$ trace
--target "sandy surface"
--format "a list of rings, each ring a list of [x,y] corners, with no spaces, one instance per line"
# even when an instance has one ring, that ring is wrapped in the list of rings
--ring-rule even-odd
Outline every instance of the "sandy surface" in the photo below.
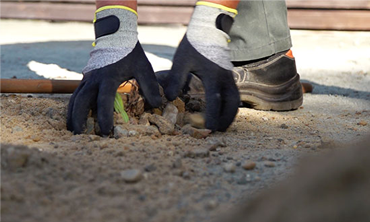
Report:
[[[1,95],[1,195],[1,216],[4,221],[209,221],[246,199],[250,198],[291,174],[303,155],[320,155],[328,150],[323,148],[328,144],[352,143],[363,137],[368,137],[370,132],[370,57],[370,33],[360,32],[332,32],[292,31],[295,52],[298,68],[303,80],[314,84],[313,94],[304,94],[304,104],[300,109],[290,112],[267,112],[241,108],[235,121],[226,133],[215,133],[201,140],[179,133],[175,135],[147,135],[139,132],[133,133],[128,137],[104,139],[94,135],[74,135],[65,128],[66,110],[69,96],[53,96]],[[1,78],[44,78],[38,74],[48,71],[50,67],[39,66],[33,71],[26,65],[33,61],[46,65],[51,64],[79,73],[87,59],[91,41],[91,28],[89,24],[73,23],[55,23],[4,20],[1,25],[9,30],[1,35]],[[140,32],[146,34],[140,38],[156,70],[170,66],[170,59],[177,43],[185,29],[181,27],[140,27]],[[127,183],[126,170],[133,170],[139,174],[137,181]],[[256,163],[255,169],[246,170],[242,167],[246,161]],[[36,32],[26,32],[31,24]],[[78,75],[62,70],[62,74]],[[115,125],[125,126],[118,120]],[[69,29],[75,36],[67,35]],[[170,33],[164,37],[158,33]]]

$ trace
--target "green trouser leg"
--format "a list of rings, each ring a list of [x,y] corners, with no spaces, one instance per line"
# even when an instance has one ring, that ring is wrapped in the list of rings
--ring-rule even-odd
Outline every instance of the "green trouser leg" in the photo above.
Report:
[[[291,41],[290,32],[287,21],[287,10],[285,0],[279,0],[271,1],[265,0],[243,0],[239,2],[238,10],[239,14],[236,16],[234,24],[230,32],[231,41],[229,45],[231,50],[231,55],[232,61],[248,61],[262,58],[290,49],[292,45]]]

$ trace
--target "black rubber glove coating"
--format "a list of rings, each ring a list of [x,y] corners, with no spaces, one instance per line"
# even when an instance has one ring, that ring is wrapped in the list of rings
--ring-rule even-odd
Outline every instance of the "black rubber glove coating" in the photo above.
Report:
[[[102,135],[106,136],[110,134],[113,128],[113,116],[115,95],[118,87],[125,81],[135,78],[140,86],[141,91],[149,104],[154,107],[157,107],[161,105],[161,98],[159,92],[159,88],[153,69],[144,52],[139,42],[138,42],[132,52],[122,59],[115,63],[102,68],[91,71],[85,74],[83,79],[78,87],[74,92],[69,103],[67,118],[67,129],[74,132],[76,134],[81,134],[86,127],[87,116],[90,110],[92,110],[97,113],[98,121]]]
[[[185,35],[178,48],[174,56],[172,69],[170,71],[163,84],[164,92],[168,100],[173,101],[184,87],[190,72],[194,74],[201,79],[205,89],[206,99],[206,128],[215,131],[225,131],[231,124],[236,116],[240,100],[240,96],[231,71],[223,68],[209,60],[199,53],[190,43]]]

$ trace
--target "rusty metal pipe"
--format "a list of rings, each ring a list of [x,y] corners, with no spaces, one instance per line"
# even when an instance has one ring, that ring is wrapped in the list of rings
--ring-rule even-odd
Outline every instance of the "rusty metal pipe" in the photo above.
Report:
[[[49,80],[41,79],[43,80],[35,79],[1,79],[1,93],[52,93],[65,94],[73,93],[78,86],[81,81],[79,80]],[[121,85],[117,91],[121,93],[128,93],[131,91],[132,85],[131,83],[127,83]]]

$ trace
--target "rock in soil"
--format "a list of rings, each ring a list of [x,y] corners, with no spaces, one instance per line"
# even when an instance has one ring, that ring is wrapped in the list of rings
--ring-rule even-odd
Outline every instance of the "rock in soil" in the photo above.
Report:
[[[185,157],[192,158],[204,158],[209,157],[209,150],[204,148],[197,148],[192,150],[191,150],[185,153]]]
[[[197,129],[188,124],[189,125],[185,125],[182,129],[182,133],[190,135],[190,136],[198,139],[202,139],[208,137],[212,132],[211,130],[205,129]]]
[[[124,137],[128,137],[129,135],[129,131],[125,129],[124,129],[120,126],[115,126],[114,129],[114,136],[116,139]]]
[[[175,108],[177,108],[179,113],[184,113],[185,111],[185,104],[181,99],[177,97],[173,102],[172,100],[173,105],[177,107]]]
[[[114,131],[114,137],[117,139],[123,137],[133,137],[141,135],[142,136],[150,136],[154,135],[156,136],[160,135],[159,131],[158,130],[155,126],[135,125],[124,124],[124,125],[119,126],[115,126]]]
[[[145,166],[144,170],[147,172],[152,172],[156,170],[157,168],[154,164],[150,164],[150,165]]]
[[[205,120],[204,116],[200,113],[194,113],[189,116],[190,124],[192,127],[200,129],[205,129]]]
[[[271,161],[265,161],[264,164],[264,166],[269,167],[275,167],[275,163]]]
[[[143,177],[142,171],[137,169],[131,169],[129,170],[125,170],[121,172],[121,176],[124,181],[128,183],[135,183],[141,180]]]
[[[150,115],[149,113],[145,113],[141,115],[138,123],[140,125],[149,126],[150,124],[149,119]]]
[[[252,161],[246,161],[242,163],[242,165],[243,169],[248,170],[252,170],[256,167],[256,163]]]
[[[178,110],[176,106],[171,103],[168,103],[165,108],[163,112],[162,116],[168,120],[174,125],[176,124],[178,116],[179,111]]]
[[[225,163],[223,167],[225,172],[232,173],[234,173],[236,170],[236,165],[233,163]]]
[[[149,117],[150,124],[151,123],[157,126],[161,134],[165,134],[169,135],[173,134],[174,130],[174,124],[165,118],[161,116],[154,114]]]

